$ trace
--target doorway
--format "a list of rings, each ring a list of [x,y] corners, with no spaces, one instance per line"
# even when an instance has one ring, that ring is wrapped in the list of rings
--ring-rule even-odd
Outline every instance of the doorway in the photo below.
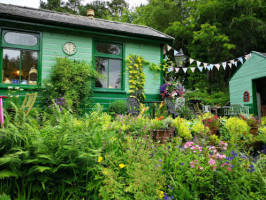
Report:
[[[254,80],[256,88],[255,95],[256,93],[257,105],[258,117],[260,118],[264,116],[266,116],[266,77],[265,77],[258,79]]]

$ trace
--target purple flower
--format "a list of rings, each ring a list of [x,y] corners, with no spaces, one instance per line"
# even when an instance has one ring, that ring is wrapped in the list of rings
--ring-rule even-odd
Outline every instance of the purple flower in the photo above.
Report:
[[[162,91],[163,93],[168,85],[167,83],[166,83],[162,85],[160,89],[161,93]]]
[[[184,163],[181,163],[181,166],[184,166]]]
[[[177,162],[177,158],[176,158],[174,162]]]

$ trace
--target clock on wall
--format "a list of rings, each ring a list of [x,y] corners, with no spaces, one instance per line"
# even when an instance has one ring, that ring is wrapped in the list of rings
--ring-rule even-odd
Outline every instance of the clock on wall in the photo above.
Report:
[[[63,50],[65,54],[70,55],[74,55],[76,52],[77,51],[76,46],[74,43],[70,42],[66,42],[63,47]]]

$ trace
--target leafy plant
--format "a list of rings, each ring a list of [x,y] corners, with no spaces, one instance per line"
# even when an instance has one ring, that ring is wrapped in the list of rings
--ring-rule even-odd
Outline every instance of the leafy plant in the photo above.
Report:
[[[126,102],[123,100],[118,100],[113,102],[112,102],[108,109],[109,113],[114,114],[125,114],[127,113]]]

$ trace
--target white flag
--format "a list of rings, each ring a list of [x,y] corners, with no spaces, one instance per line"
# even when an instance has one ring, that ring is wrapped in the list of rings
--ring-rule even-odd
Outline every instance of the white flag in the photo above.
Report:
[[[235,61],[234,64],[237,68],[237,61]]]
[[[194,61],[194,59],[190,58],[190,63],[191,65]]]
[[[200,71],[201,73],[203,71],[203,67],[198,67],[198,68]]]
[[[228,63],[229,67],[232,68],[232,63]]]
[[[190,67],[191,70],[194,74],[194,72],[196,68],[194,67]]]
[[[169,51],[173,48],[171,46],[167,45],[167,51]]]
[[[226,62],[223,62],[222,65],[225,71],[226,67]]]
[[[241,63],[242,65],[243,63],[243,59],[244,58],[240,57],[238,59]]]
[[[187,68],[182,68],[185,74],[187,72]]]
[[[230,63],[234,64],[235,61],[234,60],[230,60]]]
[[[197,61],[197,67],[199,67],[201,63],[200,61]]]
[[[203,63],[205,70],[206,68],[208,64],[209,63]]]
[[[177,72],[181,69],[179,68],[175,68],[176,73],[179,73]]]
[[[215,64],[215,66],[219,72],[220,66],[220,64]]]

